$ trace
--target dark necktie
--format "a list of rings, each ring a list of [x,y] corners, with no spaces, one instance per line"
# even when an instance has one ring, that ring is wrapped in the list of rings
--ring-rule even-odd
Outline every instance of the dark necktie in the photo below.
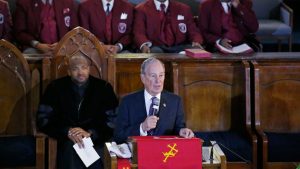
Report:
[[[155,115],[154,112],[154,107],[153,109],[154,105],[158,106],[158,98],[157,97],[153,97],[151,98],[152,102],[149,109],[149,116]]]
[[[159,99],[157,97],[153,97],[151,98],[152,102],[149,109],[149,115],[148,116],[156,115],[158,113],[156,112],[155,111],[154,106],[158,106],[159,102]],[[147,132],[149,136],[152,136],[154,133],[154,129],[152,129]],[[157,112],[157,109],[156,110]]]
[[[173,32],[171,26],[170,21],[170,17],[169,19],[167,15],[166,17],[166,7],[164,3],[161,3],[160,5],[161,11],[160,10],[161,27],[161,39],[164,44],[164,45],[168,46],[172,46],[175,40]]]
[[[106,31],[105,30],[106,43],[111,44],[112,38],[112,14],[109,7],[110,7],[110,3],[105,4],[107,5],[107,8],[105,12],[106,14],[105,24],[106,23],[105,27]]]
[[[165,11],[166,7],[164,3],[161,3],[160,6],[160,18],[161,16],[160,20],[161,18],[162,20],[165,15]]]
[[[107,16],[108,14],[109,16],[110,8],[110,3],[107,3],[106,5],[107,7],[105,12]]]

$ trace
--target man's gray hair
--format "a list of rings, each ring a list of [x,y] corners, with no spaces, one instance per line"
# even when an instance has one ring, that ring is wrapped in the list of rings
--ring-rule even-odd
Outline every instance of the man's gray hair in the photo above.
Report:
[[[156,57],[151,57],[143,61],[142,65],[141,66],[141,71],[140,69],[141,73],[141,74],[145,74],[146,69],[148,66],[149,65],[155,62],[157,62],[162,63],[160,64],[164,67],[162,68],[165,68],[164,64],[160,60],[155,58]]]

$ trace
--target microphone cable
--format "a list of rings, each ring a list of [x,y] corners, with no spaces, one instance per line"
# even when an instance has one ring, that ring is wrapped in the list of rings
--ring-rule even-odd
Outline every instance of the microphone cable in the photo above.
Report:
[[[233,154],[237,157],[240,158],[240,159],[248,164],[250,163],[250,161],[246,159],[232,150],[222,144],[223,143],[218,142],[218,144],[217,142],[213,144],[217,144],[223,147],[224,148]]]

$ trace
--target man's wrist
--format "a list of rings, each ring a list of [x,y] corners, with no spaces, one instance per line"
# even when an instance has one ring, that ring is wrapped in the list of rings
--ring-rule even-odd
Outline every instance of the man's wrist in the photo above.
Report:
[[[143,136],[147,136],[147,131],[144,131],[143,127],[143,123],[141,123],[140,126],[140,135]]]

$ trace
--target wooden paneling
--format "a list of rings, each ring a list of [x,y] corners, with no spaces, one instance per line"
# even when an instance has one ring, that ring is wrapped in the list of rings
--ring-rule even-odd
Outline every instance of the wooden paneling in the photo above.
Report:
[[[142,60],[137,60],[139,61],[131,62],[117,62],[116,65],[116,92],[118,93],[119,97],[122,97],[127,94],[143,88],[143,85],[140,79],[140,66],[142,62]]]
[[[156,57],[159,59],[164,63],[165,67],[165,74],[166,72],[165,78],[164,89],[169,91],[171,92],[173,91],[172,78],[172,72],[171,63],[169,59],[173,56],[169,56],[160,54],[120,54],[114,57],[116,68],[115,73],[116,71],[115,78],[115,91],[118,95],[121,98],[126,95],[132,92],[134,92],[138,90],[143,89],[143,85],[140,78],[140,67],[143,61],[148,58],[154,56],[152,57]]]
[[[254,106],[255,120],[255,128],[261,140],[260,146],[260,151],[262,163],[262,168],[267,169],[291,169],[297,167],[294,165],[298,162],[281,162],[279,161],[275,162],[269,161],[268,156],[268,142],[269,144],[268,138],[265,132],[280,133],[300,133],[300,126],[299,122],[300,118],[300,107],[299,103],[300,95],[300,60],[291,60],[283,58],[279,60],[260,60],[252,61],[253,69],[253,82],[254,88],[252,96]]]
[[[35,143],[35,152],[36,164],[30,167],[43,169],[45,164],[45,137],[36,132],[35,120],[36,102],[32,102],[32,98],[39,94],[39,90],[35,89],[36,82],[39,82],[38,72],[34,71],[31,76],[29,66],[22,54],[17,48],[7,41],[3,40],[0,40],[0,101],[0,137],[12,138],[15,136],[33,136],[36,138]],[[21,168],[24,166],[16,166]],[[1,163],[0,166],[1,169]]]
[[[221,60],[191,61],[185,60],[187,61],[173,62],[173,78],[174,92],[178,94],[182,97],[185,111],[185,115],[187,126],[188,127],[197,132],[206,132],[237,131],[243,133],[247,137],[243,138],[252,144],[253,160],[251,163],[239,162],[227,162],[229,168],[256,168],[257,148],[257,140],[254,133],[251,130],[250,92],[250,67],[247,61],[226,60]]]
[[[237,126],[245,126],[246,122],[245,111],[245,89],[244,85],[245,77],[244,78],[245,70],[240,62],[221,62],[213,63],[208,61],[199,63],[191,62],[183,62],[177,65],[178,77],[178,81],[173,83],[178,85],[178,94],[182,97],[186,115],[186,119],[188,127],[195,131],[226,131]]]
[[[300,99],[300,62],[292,61],[294,62],[283,62],[259,62],[257,66],[258,71],[258,75],[259,81],[257,85],[259,92],[259,100],[260,117],[259,115],[260,120],[261,130],[268,132],[300,132],[300,104],[298,104]]]

